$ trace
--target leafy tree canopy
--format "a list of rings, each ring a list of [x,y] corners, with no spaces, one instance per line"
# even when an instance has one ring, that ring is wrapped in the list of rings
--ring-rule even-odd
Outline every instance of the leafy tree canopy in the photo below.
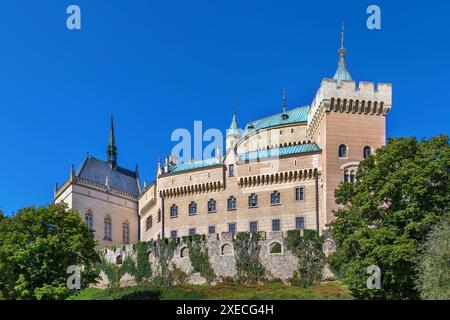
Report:
[[[32,207],[19,210],[14,216],[7,216],[0,220],[0,291],[4,297],[12,299],[47,299],[64,298],[70,293],[66,286],[67,278],[71,275],[66,273],[68,267],[72,265],[82,265],[91,266],[98,258],[95,248],[96,244],[92,234],[74,210],[67,210],[67,206],[63,204],[58,204],[40,208]]]
[[[356,177],[356,182],[343,184],[335,192],[336,201],[341,207],[335,214],[336,218],[331,225],[332,233],[336,246],[336,252],[330,255],[330,262],[334,272],[345,281],[354,295],[360,298],[414,299],[420,296],[415,284],[418,272],[417,261],[420,245],[425,242],[427,234],[438,220],[448,213],[450,201],[449,176],[450,164],[449,136],[441,135],[428,140],[419,141],[415,138],[401,138],[389,139],[387,146],[378,149],[376,154],[361,162]],[[377,265],[381,270],[381,290],[375,290],[366,288],[367,268],[371,265]]]

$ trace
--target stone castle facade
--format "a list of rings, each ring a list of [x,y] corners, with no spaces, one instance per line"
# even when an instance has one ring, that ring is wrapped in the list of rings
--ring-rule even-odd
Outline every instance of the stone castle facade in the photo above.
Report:
[[[235,113],[227,131],[225,153],[218,150],[213,158],[174,164],[173,157],[166,157],[163,162],[158,161],[157,174],[153,183],[141,187],[138,170],[129,170],[118,166],[112,118],[106,162],[88,155],[78,171],[71,167],[70,177],[61,187],[55,186],[54,202],[66,202],[70,208],[75,208],[93,231],[102,248],[110,244],[121,244],[198,234],[216,235],[225,232],[233,234],[240,231],[261,232],[282,232],[295,229],[314,229],[322,232],[333,219],[333,212],[337,207],[334,198],[334,191],[341,182],[353,183],[359,162],[385,144],[386,130],[386,115],[392,105],[392,88],[390,84],[354,81],[347,69],[345,58],[346,50],[342,41],[339,53],[338,68],[333,78],[323,79],[312,103],[288,109],[284,92],[281,112],[258,120],[250,121],[240,130]]]

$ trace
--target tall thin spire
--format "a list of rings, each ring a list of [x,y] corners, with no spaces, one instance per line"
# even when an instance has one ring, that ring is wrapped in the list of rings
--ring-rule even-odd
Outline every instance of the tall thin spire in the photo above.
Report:
[[[107,160],[109,164],[113,167],[117,167],[117,148],[115,144],[114,124],[113,121],[113,115],[111,114],[110,120],[109,141],[107,148]]]
[[[227,131],[227,136],[232,135],[240,136],[239,128],[238,126],[236,114],[237,102],[237,98],[235,97],[233,97],[233,115],[231,123],[229,128]]]
[[[282,106],[282,117],[283,119],[287,119],[288,118],[288,114],[286,112],[287,104],[287,100],[286,95],[287,97],[286,87],[283,87],[283,91]]]
[[[340,85],[342,80],[353,80],[347,68],[346,64],[345,56],[347,52],[347,48],[346,50],[344,43],[345,31],[344,23],[342,23],[341,38],[341,45],[339,49],[338,48],[339,57],[338,64],[338,68],[334,76],[333,75],[333,79],[337,80],[338,85]]]

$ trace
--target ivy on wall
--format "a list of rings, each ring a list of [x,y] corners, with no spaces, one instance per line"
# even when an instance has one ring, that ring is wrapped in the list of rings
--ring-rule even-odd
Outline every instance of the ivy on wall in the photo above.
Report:
[[[157,283],[167,284],[171,284],[172,280],[172,276],[171,271],[169,267],[169,263],[172,259],[177,245],[176,239],[161,239],[155,243],[154,250],[154,255],[157,260],[158,258],[158,273],[157,277],[153,280]]]
[[[323,270],[325,263],[325,256],[323,249],[324,237],[319,235],[316,230],[303,230],[303,237],[298,230],[288,231],[287,247],[298,259],[297,274],[291,280],[292,284],[297,284],[306,287],[321,282],[323,275]]]
[[[259,242],[261,238],[260,233],[239,232],[233,241],[234,245],[236,258],[235,260],[237,272],[237,281],[244,283],[257,283],[266,280],[266,272],[259,259],[260,247]]]
[[[209,260],[209,256],[208,251],[205,244],[205,236],[195,235],[190,237],[184,237],[183,240],[187,245],[189,252],[189,258],[194,271],[199,273],[210,283],[216,276]]]
[[[152,271],[151,264],[149,261],[147,254],[148,251],[151,247],[151,242],[138,242],[135,247],[137,255],[136,260],[136,264],[134,276],[137,283],[140,283],[152,276]]]

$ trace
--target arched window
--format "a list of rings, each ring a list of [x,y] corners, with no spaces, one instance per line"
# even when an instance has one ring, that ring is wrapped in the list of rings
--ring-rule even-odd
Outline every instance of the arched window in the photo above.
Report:
[[[173,204],[170,209],[170,218],[177,218],[178,216],[178,207],[174,204]]]
[[[188,247],[183,247],[182,249],[181,247],[180,254],[180,258],[184,258],[189,256],[189,251]]]
[[[121,265],[122,263],[122,256],[120,255],[119,254],[116,258],[116,264]]]
[[[234,196],[230,196],[227,201],[227,207],[229,211],[234,210],[236,210],[236,198]]]
[[[371,147],[369,146],[365,146],[363,149],[363,158],[365,159],[369,158],[369,157],[371,154]]]
[[[112,241],[112,222],[110,216],[106,216],[104,219],[104,240]]]
[[[128,244],[130,241],[130,227],[128,221],[124,221],[122,224],[122,242],[126,244]]]
[[[216,212],[216,201],[214,199],[210,199],[208,202],[208,213],[211,213]]]
[[[85,217],[85,222],[87,226],[89,231],[93,231],[93,216],[91,211],[89,209],[87,212],[86,210]]]
[[[193,200],[189,205],[188,207],[189,215],[193,215],[197,214],[197,205]]]
[[[353,183],[355,182],[355,171],[352,170],[350,173],[350,182]]]
[[[221,249],[221,254],[224,255],[232,255],[233,251],[233,248],[231,244],[227,243],[223,245]]]
[[[281,254],[282,252],[282,245],[278,242],[274,242],[269,245],[269,250],[271,254]]]
[[[348,183],[349,181],[349,172],[350,171],[346,170],[344,172],[344,183]]]
[[[347,146],[345,144],[341,144],[340,146],[339,144],[338,152],[339,158],[347,158]]]

